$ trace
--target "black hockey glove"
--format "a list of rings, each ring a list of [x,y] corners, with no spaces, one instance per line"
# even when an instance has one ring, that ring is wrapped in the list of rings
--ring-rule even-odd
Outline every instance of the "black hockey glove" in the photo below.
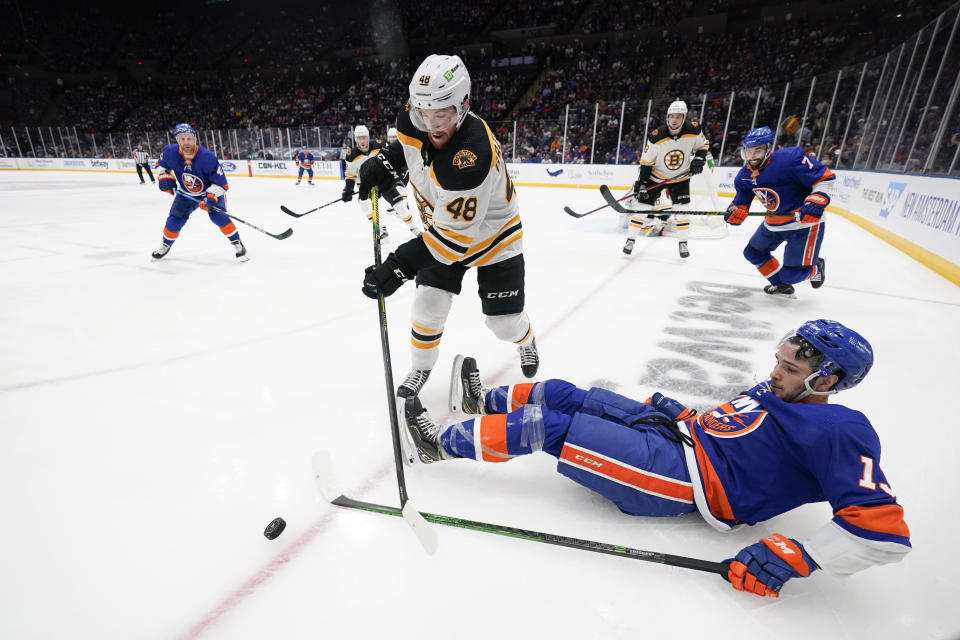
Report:
[[[355,181],[348,179],[345,183],[341,198],[342,202],[347,202],[351,201],[354,195],[354,189]]]
[[[372,299],[376,299],[381,292],[384,297],[392,295],[406,281],[413,277],[406,273],[394,257],[390,254],[380,266],[372,265],[366,268],[362,288],[363,294]]]
[[[371,188],[378,187],[382,192],[401,182],[400,175],[385,154],[381,151],[377,155],[370,158],[361,165],[359,172],[360,185],[358,195],[361,200],[369,199]]]
[[[705,159],[699,156],[694,156],[691,161],[690,168],[690,175],[693,176],[701,174],[705,163]]]
[[[642,200],[647,198],[648,194],[645,183],[639,180],[634,183],[633,187],[633,191],[635,196],[638,200]]]

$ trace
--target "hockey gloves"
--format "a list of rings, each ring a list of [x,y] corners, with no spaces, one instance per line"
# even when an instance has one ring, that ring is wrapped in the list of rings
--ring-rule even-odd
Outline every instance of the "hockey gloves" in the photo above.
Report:
[[[698,156],[694,156],[691,161],[689,170],[691,176],[700,175],[698,174],[702,173],[705,162],[705,158]]]
[[[225,212],[225,200],[213,194],[208,192],[205,198],[198,206],[209,213],[221,213]]]
[[[635,196],[638,201],[644,201],[648,196],[644,180],[637,180],[633,186],[633,191]]]
[[[749,592],[761,596],[778,597],[780,589],[787,580],[797,577],[806,577],[819,568],[799,542],[777,533],[741,550],[730,563],[730,569],[725,577],[736,590]]]
[[[748,213],[748,207],[744,205],[739,205],[731,204],[727,209],[724,219],[725,222],[732,225],[738,226],[746,220]]]
[[[386,297],[392,295],[405,281],[410,280],[412,276],[407,275],[396,259],[390,254],[380,266],[372,265],[366,268],[362,288],[363,294],[372,299],[377,299],[380,294]]]
[[[343,202],[347,202],[351,201],[354,195],[354,189],[355,181],[347,178],[342,194],[341,199]]]
[[[175,196],[177,184],[175,176],[170,171],[163,171],[158,176],[159,190],[168,192],[171,196]]]
[[[804,201],[798,212],[798,221],[802,223],[815,223],[819,222],[823,215],[825,208],[831,200],[827,194],[818,191],[810,194]]]
[[[665,415],[674,421],[690,419],[697,415],[696,411],[688,408],[679,402],[660,393],[656,392],[649,398],[645,402],[659,412]]]
[[[385,154],[381,151],[377,155],[370,158],[362,164],[359,171],[360,184],[358,196],[362,201],[370,198],[370,189],[377,187],[383,192],[402,181],[399,174]]]

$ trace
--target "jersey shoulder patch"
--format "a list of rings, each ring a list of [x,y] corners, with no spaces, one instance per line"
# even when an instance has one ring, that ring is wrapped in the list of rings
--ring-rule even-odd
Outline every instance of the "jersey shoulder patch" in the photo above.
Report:
[[[656,128],[651,130],[649,134],[649,142],[655,144],[671,137],[668,130],[665,128]]]
[[[453,191],[463,191],[477,188],[484,182],[495,160],[495,139],[482,119],[470,113],[459,130],[443,149],[437,151],[433,158],[432,167],[437,180],[443,189]]]
[[[695,135],[700,134],[702,130],[701,126],[699,122],[694,120],[690,120],[685,122],[683,127],[682,134],[691,134]]]

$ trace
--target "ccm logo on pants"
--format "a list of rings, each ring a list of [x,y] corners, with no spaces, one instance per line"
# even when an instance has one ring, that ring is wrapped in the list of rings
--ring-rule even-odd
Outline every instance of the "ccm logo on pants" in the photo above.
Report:
[[[506,298],[515,297],[519,295],[519,290],[514,290],[512,291],[490,292],[486,294],[487,299],[491,299]]]

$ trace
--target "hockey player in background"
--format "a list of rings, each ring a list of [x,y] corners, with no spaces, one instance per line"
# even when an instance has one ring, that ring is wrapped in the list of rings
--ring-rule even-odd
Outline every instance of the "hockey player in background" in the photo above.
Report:
[[[378,153],[383,144],[379,139],[371,143],[370,130],[364,125],[358,125],[354,130],[355,146],[350,149],[346,157],[344,171],[345,183],[342,195],[342,201],[347,202],[351,201],[355,193],[359,170],[362,165],[370,158]],[[402,194],[398,185],[391,185],[391,187],[382,191],[381,195],[389,204],[388,212],[400,218],[415,237],[421,233],[407,206],[406,196]],[[359,205],[368,220],[372,221],[372,210],[371,203],[367,200],[361,199]],[[385,224],[380,223],[381,238],[386,238],[388,234]]]
[[[397,129],[394,127],[390,127],[387,132],[387,143],[390,144],[394,142],[398,139],[397,133]]]
[[[640,162],[640,169],[633,191],[637,203],[646,209],[631,216],[628,228],[628,238],[622,250],[627,255],[632,253],[638,235],[650,236],[656,233],[673,218],[679,239],[679,252],[682,259],[689,256],[688,240],[691,218],[682,214],[683,209],[690,209],[690,177],[702,173],[708,150],[708,144],[699,123],[686,120],[687,106],[685,102],[678,100],[671,103],[667,110],[666,126],[654,129],[649,133]],[[668,192],[672,205],[669,210],[677,213],[653,215],[654,206],[664,189]]]
[[[308,184],[313,186],[313,173],[314,156],[304,145],[300,150],[295,159],[298,170],[298,177],[295,186],[300,184],[304,173],[306,171],[308,175]]]
[[[741,155],[745,163],[734,179],[735,196],[724,217],[727,224],[738,225],[745,221],[752,200],[757,197],[768,212],[743,251],[743,255],[770,282],[763,290],[772,295],[790,295],[794,293],[794,284],[808,280],[813,288],[822,287],[825,277],[825,259],[818,257],[825,231],[823,217],[835,179],[835,174],[799,147],[788,147],[773,151],[774,135],[768,126],[750,130],[742,141]],[[785,242],[783,267],[771,252]]]
[[[615,502],[624,513],[640,516],[673,516],[698,511],[709,524],[721,531],[762,522],[802,505],[827,501],[833,518],[801,541],[776,533],[742,549],[732,561],[727,578],[735,589],[775,598],[786,581],[822,570],[842,577],[872,566],[898,561],[911,550],[909,531],[896,497],[880,467],[881,444],[874,429],[863,413],[826,402],[830,394],[855,387],[865,378],[873,363],[872,347],[861,335],[836,321],[812,320],[786,335],[778,347],[770,378],[702,415],[657,392],[643,403],[597,387],[586,391],[560,379],[483,389],[474,359],[462,358],[451,382],[451,407],[478,417],[442,428],[433,422],[417,397],[405,401],[405,419],[421,460],[427,463],[457,458],[498,463],[541,450],[558,458],[557,472]]]
[[[198,145],[196,132],[190,124],[183,123],[176,126],[174,134],[177,143],[165,146],[156,165],[160,170],[158,177],[159,188],[174,197],[163,231],[162,245],[152,253],[153,260],[160,260],[168,253],[193,211],[199,208],[206,210],[211,221],[217,225],[233,246],[237,260],[245,261],[249,258],[234,223],[230,218],[216,210],[226,211],[225,197],[228,184],[222,168],[215,154],[211,151]],[[204,200],[200,204],[188,197],[178,194],[178,190]]]
[[[525,312],[525,268],[522,250],[522,230],[516,193],[497,141],[485,121],[470,111],[470,75],[458,56],[430,55],[420,64],[410,84],[410,99],[397,119],[398,141],[388,146],[360,168],[362,199],[372,187],[389,188],[407,171],[415,200],[426,228],[421,237],[404,243],[386,258],[380,267],[369,267],[364,276],[363,293],[372,298],[393,293],[406,281],[415,278],[417,287],[412,309],[412,370],[398,388],[400,397],[417,396],[438,359],[439,345],[454,296],[461,292],[463,277],[469,268],[476,267],[478,291],[486,324],[499,339],[517,344],[523,375],[533,378],[540,362],[531,322]]]

